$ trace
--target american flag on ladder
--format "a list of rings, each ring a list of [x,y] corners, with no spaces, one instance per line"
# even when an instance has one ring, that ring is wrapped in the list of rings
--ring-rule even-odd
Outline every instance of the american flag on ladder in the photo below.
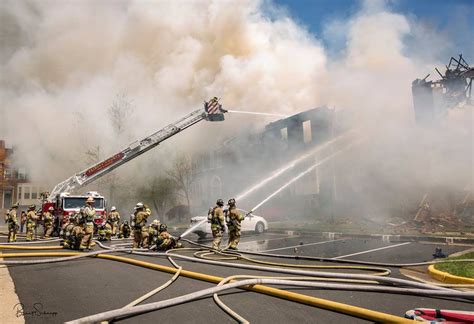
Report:
[[[217,98],[215,97],[208,102],[206,102],[205,107],[206,112],[209,114],[221,113],[220,112],[220,110],[222,106],[219,103]]]

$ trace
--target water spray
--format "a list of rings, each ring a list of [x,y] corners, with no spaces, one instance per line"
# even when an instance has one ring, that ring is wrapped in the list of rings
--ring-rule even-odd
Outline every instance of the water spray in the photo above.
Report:
[[[275,191],[249,211],[247,214],[248,215],[252,213],[279,193],[293,183],[312,171],[319,166],[343,152],[357,144],[359,144],[367,139],[365,137],[364,139],[358,140],[353,142],[342,149],[333,153],[309,167],[309,168],[302,172]]]
[[[266,116],[279,117],[286,118],[290,116],[281,114],[269,113],[255,112],[245,111],[227,110],[227,112],[234,113],[248,114],[259,115]]]
[[[289,163],[283,167],[274,172],[268,177],[262,181],[260,181],[256,184],[244,192],[235,197],[236,200],[240,200],[262,187],[288,170],[295,167],[296,165],[317,153],[338,141],[348,136],[357,130],[351,130],[317,147],[309,152],[304,154],[293,160]],[[297,180],[305,174],[309,172],[316,167],[322,164],[349,147],[332,154],[319,162],[313,168],[302,175],[297,176],[299,177],[289,180],[293,182]],[[202,224],[208,220],[205,218],[188,229],[182,234],[178,238],[178,240],[186,236]],[[273,194],[258,205],[248,212],[246,212],[246,216],[249,215],[279,192],[288,186],[290,183],[288,183],[277,192]]]
[[[262,180],[257,183],[248,189],[244,192],[236,196],[235,200],[240,200],[244,198],[258,189],[264,186],[269,182],[276,178],[288,170],[291,169],[301,162],[312,156],[331,145],[355,132],[357,130],[351,130],[330,140],[323,144],[318,146],[314,149],[309,152],[302,155],[293,160],[286,165],[279,169],[275,171],[269,176],[262,181]]]
[[[196,228],[208,220],[206,219],[208,218],[204,218],[204,219],[197,223],[193,226],[188,229],[182,234],[178,237],[178,241],[179,240],[184,237],[190,233]]]

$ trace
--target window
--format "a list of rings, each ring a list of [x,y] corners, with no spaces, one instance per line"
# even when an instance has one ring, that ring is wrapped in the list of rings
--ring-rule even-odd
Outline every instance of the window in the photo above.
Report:
[[[281,140],[285,140],[284,141],[288,140],[288,132],[287,128],[282,128],[284,129],[280,129]]]
[[[18,180],[26,180],[27,177],[26,170],[25,168],[19,168],[18,171]]]
[[[36,187],[31,187],[31,199],[37,199],[38,197],[37,192],[38,188]]]
[[[6,179],[11,179],[12,177],[12,170],[8,168],[5,168],[4,173],[5,180]]]
[[[21,200],[22,198],[22,187],[20,186],[18,186],[17,199],[17,200]]]
[[[308,143],[312,141],[311,123],[311,121],[309,120],[305,121],[304,121],[302,125],[303,125],[303,131],[304,139],[304,143]]]
[[[30,199],[30,193],[31,187],[29,187],[25,186],[24,189],[24,199]]]

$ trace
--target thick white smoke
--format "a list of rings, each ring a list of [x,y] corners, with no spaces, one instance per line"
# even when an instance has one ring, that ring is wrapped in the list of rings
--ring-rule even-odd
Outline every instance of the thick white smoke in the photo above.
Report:
[[[407,54],[404,41],[407,36],[418,37],[416,21],[389,10],[384,1],[369,1],[349,20],[335,24],[338,28],[328,28],[325,35],[347,40],[343,52],[334,59],[328,58],[322,43],[275,6],[271,1],[25,1],[3,0],[0,5],[2,47],[0,53],[0,136],[17,147],[17,160],[31,169],[34,180],[54,184],[87,165],[85,151],[94,150],[104,158],[132,140],[142,137],[198,107],[204,99],[218,95],[227,108],[289,114],[326,104],[332,107],[350,109],[360,114],[364,123],[394,120],[398,126],[413,124],[411,81],[442,63]],[[214,145],[222,138],[248,128],[247,124],[259,123],[256,119],[229,117],[234,124],[200,125],[173,139],[173,146],[165,146],[159,163],[166,163],[168,153],[178,147],[190,153]],[[110,108],[118,98],[123,95],[130,107],[124,132],[119,135],[110,118]],[[145,162],[160,153],[149,153],[148,157],[123,168],[131,173],[141,164],[145,173],[156,172],[156,163]]]

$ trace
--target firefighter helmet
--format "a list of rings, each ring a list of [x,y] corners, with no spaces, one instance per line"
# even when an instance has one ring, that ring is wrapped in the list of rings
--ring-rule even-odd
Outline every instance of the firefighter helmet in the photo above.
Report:
[[[48,209],[48,211],[54,211],[54,209],[51,205]]]
[[[116,211],[116,207],[114,206],[112,206],[111,209],[111,211]]]
[[[94,202],[94,198],[91,196],[89,196],[86,201],[86,203],[93,203]]]
[[[140,202],[136,204],[135,209],[135,210],[139,209],[144,208],[144,204]]]
[[[19,206],[19,202],[17,202],[13,205],[12,206],[11,208],[18,208]]]
[[[165,224],[161,224],[159,228],[159,232],[162,232],[167,231],[167,225]]]
[[[28,207],[30,209],[34,209],[37,207],[33,204]]]
[[[230,198],[232,199],[229,199],[228,204],[229,206],[233,206],[237,203],[236,202],[234,198]]]
[[[222,199],[218,199],[216,203],[217,205],[222,207],[223,205],[224,207],[224,201]]]
[[[152,225],[155,226],[159,226],[160,225],[160,221],[158,220],[153,220]]]

